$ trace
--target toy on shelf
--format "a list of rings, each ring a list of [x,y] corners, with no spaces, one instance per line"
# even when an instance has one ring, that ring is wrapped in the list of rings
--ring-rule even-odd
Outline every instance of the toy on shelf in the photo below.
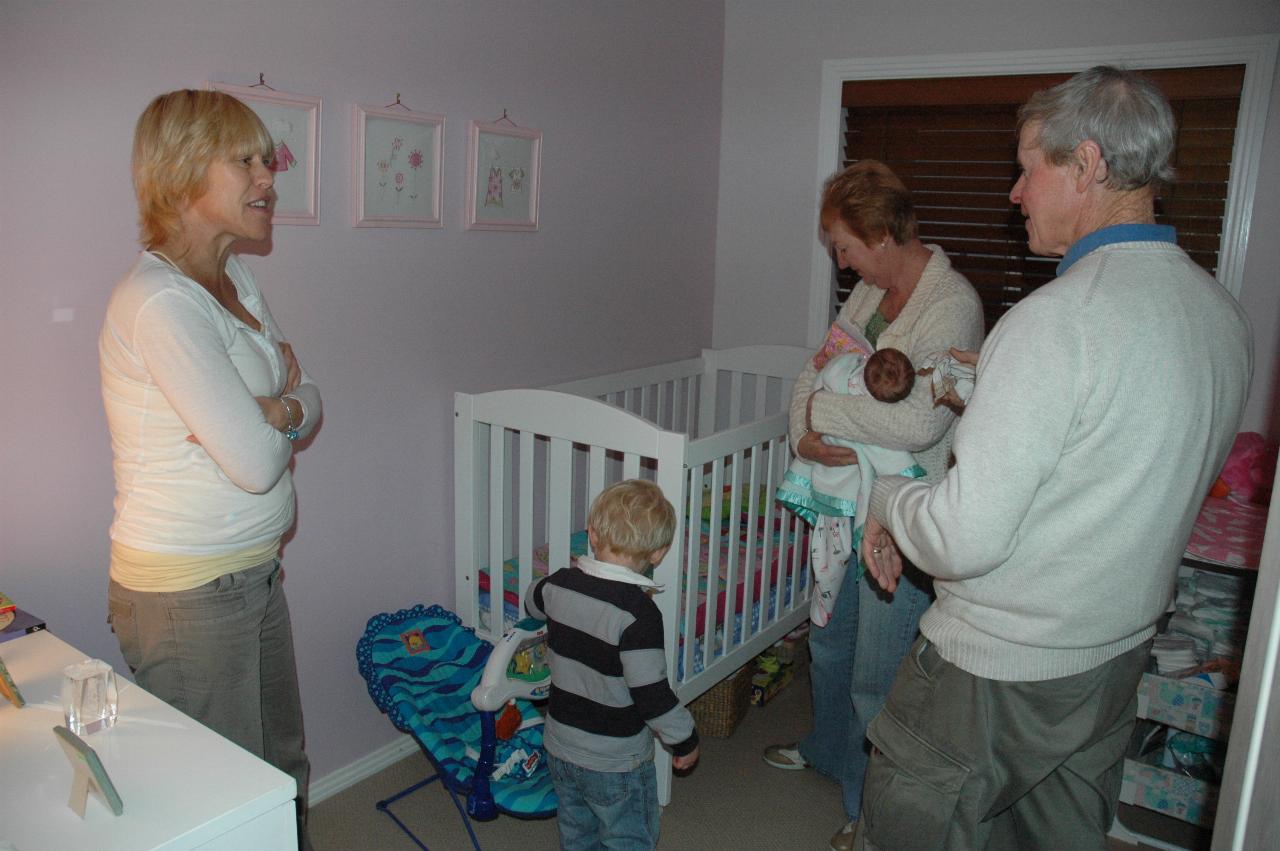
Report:
[[[528,722],[523,720],[514,703],[517,698],[536,700],[547,698],[550,690],[551,672],[546,663],[547,623],[527,617],[516,623],[494,647],[487,660],[480,682],[471,693],[471,701],[480,712],[481,728],[481,745],[475,776],[467,802],[468,815],[475,820],[486,820],[496,817],[497,810],[488,781],[511,773],[530,774],[543,758],[542,752],[528,753],[521,749],[510,752],[502,765],[495,766],[497,741],[509,739]]]

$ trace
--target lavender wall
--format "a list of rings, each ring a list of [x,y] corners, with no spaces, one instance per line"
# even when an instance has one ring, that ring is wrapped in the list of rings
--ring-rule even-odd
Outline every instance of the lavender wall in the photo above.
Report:
[[[355,668],[353,648],[369,615],[422,601],[452,603],[452,392],[542,383],[689,356],[711,341],[723,23],[722,4],[676,0],[638,3],[366,0],[362,2],[135,0],[6,0],[0,12],[0,400],[0,586],[74,645],[123,666],[105,620],[106,565],[112,490],[110,455],[98,389],[96,339],[107,295],[137,251],[128,164],[133,122],[154,94],[215,80],[248,85],[263,71],[272,87],[323,97],[319,227],[276,227],[271,256],[249,258],[279,320],[326,397],[326,421],[296,465],[300,520],[284,554],[315,777],[322,778],[396,737],[370,701]],[[443,231],[349,227],[350,104],[388,104],[398,91],[409,107],[445,115]],[[541,231],[533,234],[468,232],[461,228],[467,120],[495,120],[505,108],[516,122],[544,131]]]
[[[803,343],[807,334],[809,277],[816,217],[819,92],[823,60],[910,57],[1190,41],[1280,33],[1280,4],[1272,0],[1128,0],[1122,4],[1086,0],[988,0],[948,3],[931,0],[812,0],[802,5],[756,0],[727,0],[714,337],[716,347],[754,342]],[[1272,88],[1240,299],[1252,318],[1255,336],[1255,377],[1243,427],[1280,437],[1280,290],[1274,283],[1280,263],[1280,242],[1272,236],[1280,230],[1280,84]]]

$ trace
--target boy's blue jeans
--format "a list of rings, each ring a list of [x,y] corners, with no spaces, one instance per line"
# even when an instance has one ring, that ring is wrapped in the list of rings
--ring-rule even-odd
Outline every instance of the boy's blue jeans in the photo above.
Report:
[[[912,566],[907,566],[893,596],[884,594],[866,574],[859,576],[851,564],[845,575],[829,624],[809,631],[813,729],[799,744],[800,753],[816,770],[841,782],[845,812],[850,821],[858,818],[869,754],[866,733],[868,723],[881,710],[892,686],[900,662],[916,638],[920,618],[931,603],[931,579]]]
[[[659,812],[655,767],[652,761],[627,772],[606,772],[590,770],[548,754],[548,766],[559,801],[558,819],[561,847],[564,851],[586,851],[599,848],[621,851],[650,851],[657,846],[659,831]]]

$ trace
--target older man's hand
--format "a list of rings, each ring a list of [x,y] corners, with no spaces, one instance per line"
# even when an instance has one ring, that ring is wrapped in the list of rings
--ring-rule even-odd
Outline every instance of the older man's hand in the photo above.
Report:
[[[903,568],[901,556],[889,532],[873,517],[868,517],[865,525],[861,549],[861,554],[865,567],[882,589],[890,593],[895,590]]]

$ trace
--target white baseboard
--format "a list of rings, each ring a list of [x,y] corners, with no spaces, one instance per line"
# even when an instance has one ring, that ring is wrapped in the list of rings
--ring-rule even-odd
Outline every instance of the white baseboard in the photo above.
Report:
[[[409,755],[420,750],[416,740],[406,734],[359,759],[311,783],[309,787],[309,805],[313,806],[371,776]]]

